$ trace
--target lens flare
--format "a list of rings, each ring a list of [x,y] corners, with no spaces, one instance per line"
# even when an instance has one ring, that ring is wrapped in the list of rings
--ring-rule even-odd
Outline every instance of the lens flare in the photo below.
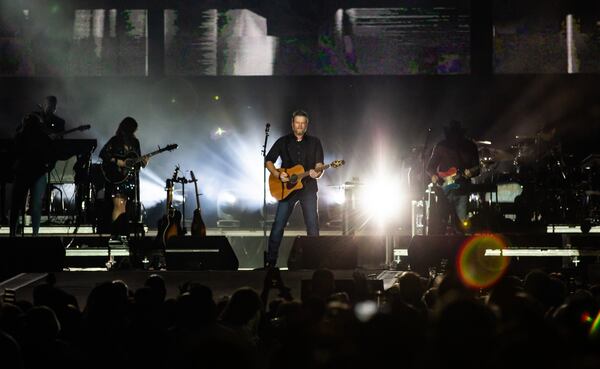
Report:
[[[589,333],[589,335],[593,337],[597,337],[600,331],[600,311],[599,311],[591,326]]]
[[[581,323],[585,323],[590,324],[594,321],[593,320],[589,313],[590,312],[584,312],[581,317]]]
[[[466,240],[461,247],[456,259],[457,268],[460,277],[463,283],[471,288],[486,288],[495,284],[503,275],[506,271],[509,263],[509,258],[505,256],[486,256],[485,254],[487,249],[501,250],[506,248],[506,244],[504,240],[498,236],[493,234],[479,234],[471,237]]]

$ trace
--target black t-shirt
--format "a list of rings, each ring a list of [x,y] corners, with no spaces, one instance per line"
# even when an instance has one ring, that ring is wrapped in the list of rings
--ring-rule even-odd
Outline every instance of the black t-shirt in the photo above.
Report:
[[[298,142],[294,134],[289,134],[278,139],[269,151],[264,161],[270,161],[275,163],[280,156],[282,158],[282,168],[289,168],[299,164],[303,166],[305,170],[314,169],[317,163],[324,163],[324,158],[323,149],[320,140],[314,136],[306,135]],[[308,176],[303,179],[304,188],[308,191],[317,192],[318,189],[316,180]]]
[[[32,124],[19,131],[15,137],[15,171],[17,175],[30,177],[32,179],[37,178],[48,171],[50,169],[55,158],[55,152],[52,141],[45,132],[41,123],[37,124]]]
[[[479,157],[477,145],[473,141],[466,139],[462,139],[457,142],[452,142],[448,140],[444,140],[440,142],[435,146],[427,166],[427,171],[429,175],[437,174],[439,172],[444,172],[453,167],[454,167],[460,170],[470,169],[472,171],[477,171],[479,164]]]
[[[65,124],[66,124],[65,120],[57,116],[53,113],[46,114],[42,112],[40,115],[44,123],[46,130],[50,133],[59,133],[65,131]]]
[[[100,158],[104,161],[109,161],[113,158],[124,159],[129,152],[133,151],[139,156],[141,155],[140,146],[138,139],[134,137],[128,140],[121,136],[113,136],[104,146],[99,154]]]

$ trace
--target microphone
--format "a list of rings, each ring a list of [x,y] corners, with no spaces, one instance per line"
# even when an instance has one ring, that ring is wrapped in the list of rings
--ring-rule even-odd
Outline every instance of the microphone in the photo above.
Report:
[[[269,132],[270,128],[270,123],[266,123],[265,132]]]

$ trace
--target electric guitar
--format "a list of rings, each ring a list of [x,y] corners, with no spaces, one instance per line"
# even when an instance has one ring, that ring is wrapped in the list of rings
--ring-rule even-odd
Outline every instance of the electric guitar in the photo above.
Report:
[[[79,131],[83,131],[87,130],[91,128],[91,125],[81,125],[79,126],[71,129],[56,133],[48,133],[48,136],[52,139],[62,138],[62,137],[74,132]]]
[[[125,182],[135,171],[145,159],[166,151],[171,151],[178,148],[178,144],[171,144],[164,147],[142,156],[138,155],[135,151],[130,151],[123,156],[115,158],[125,161],[125,167],[119,167],[116,162],[108,161],[103,161],[101,167],[103,175],[106,181],[112,184],[119,184]]]
[[[279,173],[284,172],[288,174],[289,178],[289,182],[282,182],[279,177],[272,174],[269,177],[269,187],[271,195],[278,200],[283,200],[296,190],[303,188],[302,179],[310,175],[310,171],[306,171],[302,165],[299,164],[290,168],[278,168]],[[345,160],[336,160],[331,163],[323,166],[319,169],[323,171],[329,168],[337,168],[345,164]]]
[[[200,206],[199,196],[197,183],[198,181],[195,177],[193,171],[190,171],[190,174],[195,187],[196,205],[196,209],[194,210],[192,223],[191,226],[191,236],[199,236],[206,237],[206,228],[205,224],[202,219],[201,213]]]
[[[177,166],[171,179],[166,179],[166,187],[165,189],[167,193],[166,204],[166,212],[158,224],[157,241],[161,246],[166,247],[168,241],[171,237],[183,235],[181,224],[182,217],[181,212],[173,207],[173,198],[174,182],[177,177],[179,167]]]
[[[459,189],[465,182],[469,177],[464,174],[467,170],[472,173],[476,171],[479,167],[479,165],[473,167],[466,170],[461,170],[455,167],[452,167],[447,170],[442,172],[438,172],[437,175],[439,178],[438,183],[435,183],[435,185],[441,188],[445,194],[448,194],[450,191]]]

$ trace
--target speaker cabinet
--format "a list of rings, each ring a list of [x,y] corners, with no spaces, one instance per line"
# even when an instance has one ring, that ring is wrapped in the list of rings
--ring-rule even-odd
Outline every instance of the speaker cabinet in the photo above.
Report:
[[[295,239],[288,261],[288,266],[289,270],[309,269],[318,269],[322,268],[333,269],[354,269],[359,266],[381,264],[385,263],[385,238],[376,236],[322,236],[316,237],[300,236]]]
[[[233,250],[228,240],[225,236],[208,236],[204,237],[192,236],[180,236],[169,239],[165,252],[165,256],[166,266],[168,270],[237,270],[239,266],[238,259]]]
[[[439,268],[441,261],[445,259],[448,263],[446,267],[450,269],[454,268],[455,258],[461,246],[467,237],[463,236],[429,235],[431,236],[414,236],[411,241],[408,248],[408,261],[412,270],[426,277],[429,273],[429,268],[434,267]]]
[[[14,237],[0,238],[0,274],[4,277],[26,272],[53,272],[62,271],[65,263],[65,250],[61,237],[39,237]]]

